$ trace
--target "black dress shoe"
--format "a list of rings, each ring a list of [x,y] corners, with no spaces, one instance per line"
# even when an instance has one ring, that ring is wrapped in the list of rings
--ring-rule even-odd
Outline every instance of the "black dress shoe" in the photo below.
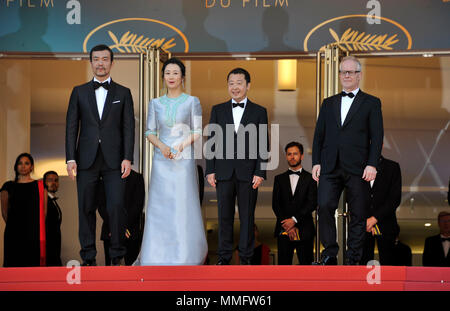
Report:
[[[97,266],[96,261],[95,259],[91,260],[87,260],[83,261],[82,266]]]
[[[111,263],[112,266],[125,266],[123,257],[114,257],[116,258],[112,258]]]
[[[229,265],[229,261],[222,259],[224,258],[219,258],[219,259],[216,264],[217,265]]]
[[[336,257],[328,256],[324,256],[321,261],[320,264],[321,265],[337,265],[337,259]]]
[[[240,265],[251,265],[251,260],[249,259],[240,258]]]

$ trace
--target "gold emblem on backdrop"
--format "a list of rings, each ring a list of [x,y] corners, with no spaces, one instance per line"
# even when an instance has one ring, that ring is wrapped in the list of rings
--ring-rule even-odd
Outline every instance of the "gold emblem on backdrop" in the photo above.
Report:
[[[114,20],[101,25],[92,30],[86,37],[83,43],[83,51],[88,53],[88,45],[89,41],[94,35],[98,34],[102,35],[103,42],[109,46],[114,51],[122,53],[142,53],[148,48],[154,46],[162,48],[164,50],[168,51],[180,44],[185,46],[180,50],[186,53],[189,51],[189,43],[185,35],[176,27],[165,22],[153,19],[145,18],[125,18],[123,19]],[[171,35],[163,37],[154,37],[152,33],[152,27],[148,27],[149,31],[145,34],[139,34],[135,31],[129,30],[130,24],[133,22],[143,22],[155,25],[165,30],[170,29]],[[114,32],[110,29],[107,31],[108,26],[120,23],[124,23],[122,32]],[[109,42],[105,42],[105,37],[111,41]],[[101,32],[107,29],[103,34]],[[95,44],[99,43],[97,40]]]
[[[310,49],[309,45],[311,37],[323,27],[328,26],[329,40],[320,44],[320,50],[323,50],[325,46],[330,44],[339,46],[343,51],[375,51],[399,49],[408,50],[412,48],[412,39],[410,34],[405,27],[397,22],[387,18],[362,14],[356,15],[349,15],[337,17],[326,21],[318,25],[311,30],[304,39],[303,46],[304,51],[309,51]],[[361,30],[348,27],[340,34],[331,26],[329,25],[336,21],[348,19],[359,19],[375,18],[388,23],[392,25],[392,33],[385,33],[379,34],[366,32]]]

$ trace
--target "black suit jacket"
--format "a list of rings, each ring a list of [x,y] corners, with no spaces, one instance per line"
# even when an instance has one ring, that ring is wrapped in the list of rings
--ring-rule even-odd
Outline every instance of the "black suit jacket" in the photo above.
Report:
[[[245,127],[254,125],[257,133],[255,136],[251,136],[248,131],[243,130],[239,130],[237,135],[234,131],[234,125],[231,100],[212,107],[210,125],[217,124],[222,129],[223,137],[221,137],[213,130],[206,144],[206,148],[214,150],[216,155],[212,159],[207,156],[205,176],[215,172],[217,180],[229,180],[232,176],[234,171],[238,180],[247,181],[252,181],[254,175],[261,177],[266,178],[266,171],[261,166],[262,163],[267,161],[268,149],[268,131],[267,127],[261,132],[259,125],[268,125],[267,109],[248,100],[240,123]],[[238,148],[242,148],[243,157],[239,158]],[[265,142],[266,146],[260,144],[261,139]],[[227,124],[232,131],[227,131]],[[227,146],[227,139],[229,143]]]
[[[370,216],[374,216],[378,221],[378,225],[382,235],[394,238],[398,237],[399,231],[396,215],[396,210],[401,202],[401,189],[402,185],[401,172],[399,164],[391,160],[380,157],[378,164],[377,175],[372,188],[371,189],[371,203]]]
[[[335,168],[338,160],[343,169],[349,173],[360,176],[363,175],[364,168],[368,165],[376,167],[381,151],[383,140],[383,124],[380,100],[374,96],[364,93],[360,89],[354,99],[343,125],[341,125],[341,95],[335,95],[325,99],[322,104],[319,116],[316,125],[314,137],[312,159],[313,165],[321,164],[321,174],[326,174],[332,172]]]
[[[423,254],[423,266],[446,267],[450,267],[450,250],[446,258],[445,256],[440,234],[426,238],[425,243]]]
[[[297,219],[298,223],[296,225],[299,229],[300,240],[311,240],[314,238],[315,232],[312,213],[316,208],[317,204],[317,183],[312,178],[312,174],[302,169],[296,189],[293,196],[292,194],[289,175],[289,170],[284,173],[275,176],[272,199],[272,208],[277,218],[274,235],[277,238],[281,232],[284,231],[281,225],[281,221],[292,217],[293,216]]]
[[[142,234],[143,224],[143,211],[145,199],[145,185],[143,175],[132,170],[131,169],[130,175],[125,179],[126,183],[125,190],[125,208],[127,212],[126,228],[130,231],[130,239],[134,240],[139,239]],[[106,207],[106,199],[103,184],[99,182],[99,190],[97,200],[98,211],[103,220],[101,235],[101,240],[110,240],[110,233],[108,217]]]
[[[47,211],[46,220],[46,260],[47,266],[62,266],[61,255],[61,231],[62,213],[60,208],[57,203],[48,197]]]
[[[90,82],[74,88],[70,97],[66,120],[66,161],[71,160],[76,160],[79,169],[86,169],[90,167],[95,159],[98,147],[100,145],[106,162],[110,168],[119,169],[122,161],[125,159],[133,161],[134,143],[134,117],[133,102],[130,90],[118,84],[111,80],[110,89],[108,90],[101,121],[98,111],[93,83],[93,79]]]

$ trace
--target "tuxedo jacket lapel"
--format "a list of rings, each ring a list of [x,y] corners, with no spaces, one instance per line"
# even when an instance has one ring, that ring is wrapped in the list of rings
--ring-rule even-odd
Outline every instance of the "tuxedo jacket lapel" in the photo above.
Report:
[[[299,177],[294,194],[294,198],[298,197],[300,194],[300,189],[301,189],[305,188],[300,186],[303,184],[305,176],[303,172],[303,168],[302,171],[302,172]]]
[[[358,110],[361,105],[362,101],[364,97],[364,94],[360,89],[352,103],[352,104],[344,122],[343,127],[347,125]]]
[[[91,81],[88,85],[88,93],[89,105],[92,110],[93,115],[94,115],[97,122],[100,122],[100,118],[99,115],[98,110],[95,93],[94,84],[92,79]]]
[[[334,113],[336,120],[337,123],[339,128],[340,128],[342,123],[341,120],[341,96],[335,96],[333,102]]]
[[[240,123],[241,124],[245,127],[248,123],[248,117],[251,112],[252,107],[252,103],[249,101],[251,100],[247,100],[247,103],[242,117]]]
[[[294,195],[292,193],[290,179],[289,169],[285,174],[285,176],[283,180],[284,181],[284,185],[283,186],[288,190],[289,196],[289,200],[292,201],[294,197]]]
[[[115,88],[115,84],[111,79],[110,85],[110,89],[108,90],[106,98],[101,121],[106,120],[108,114],[111,108],[113,97],[114,99]]]
[[[225,112],[226,124],[234,124],[233,114],[232,112],[232,108],[231,99],[225,106]]]

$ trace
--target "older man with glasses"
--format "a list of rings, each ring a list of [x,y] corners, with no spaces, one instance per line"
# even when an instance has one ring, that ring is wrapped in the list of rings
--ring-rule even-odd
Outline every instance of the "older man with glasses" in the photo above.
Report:
[[[312,159],[313,163],[312,176],[318,183],[319,227],[320,239],[324,247],[320,264],[326,265],[336,265],[339,247],[336,240],[335,214],[342,191],[346,189],[350,215],[350,220],[345,264],[350,265],[358,264],[361,259],[366,229],[366,222],[369,204],[370,181],[375,179],[377,171],[377,164],[381,154],[383,138],[383,124],[380,99],[365,93],[358,88],[362,75],[360,62],[355,57],[349,56],[343,58],[340,64],[340,79],[343,89],[341,93],[325,99],[322,105],[315,129]]]

